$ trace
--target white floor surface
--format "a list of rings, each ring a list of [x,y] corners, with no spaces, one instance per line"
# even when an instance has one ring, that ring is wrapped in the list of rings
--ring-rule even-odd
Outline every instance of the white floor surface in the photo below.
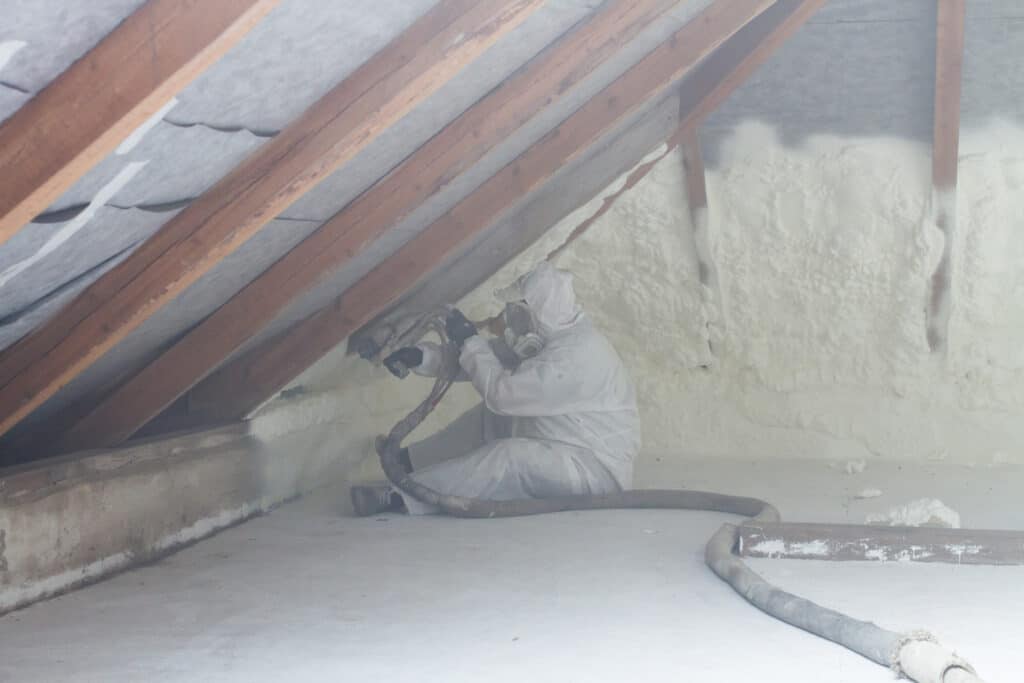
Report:
[[[892,673],[839,647],[779,623],[750,607],[702,565],[702,544],[728,516],[706,513],[647,511],[612,511],[484,521],[388,516],[360,520],[340,515],[336,498],[321,494],[226,531],[155,564],[0,618],[0,681],[283,681],[424,682],[785,681],[789,683],[892,682]],[[816,601],[896,630],[927,628],[973,663],[989,683],[1024,681],[1024,568],[759,560],[750,563],[767,578]],[[866,486],[872,470],[850,477],[816,463],[779,463],[752,468],[735,462],[694,465],[686,476],[667,474],[652,463],[643,483],[681,484],[739,493],[764,492],[792,520],[836,519],[863,520],[844,490]],[[929,492],[957,508],[971,526],[1022,526],[1021,471],[1008,469],[939,473]],[[878,488],[913,492],[924,471],[902,467],[893,474],[880,467]],[[902,500],[867,501],[873,511]],[[1003,486],[1018,492],[1016,498],[999,498]]]

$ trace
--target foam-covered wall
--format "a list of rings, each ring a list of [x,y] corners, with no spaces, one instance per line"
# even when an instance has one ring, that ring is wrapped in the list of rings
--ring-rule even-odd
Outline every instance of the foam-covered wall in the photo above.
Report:
[[[1019,444],[1024,443],[1024,297],[1024,123],[1019,58],[1023,37],[1016,0],[984,0],[968,4],[952,306],[947,356],[930,354],[925,334],[926,289],[943,244],[929,217],[932,211],[931,142],[936,6],[932,0],[831,0],[701,126],[708,174],[710,252],[721,281],[718,291],[704,291],[698,282],[693,232],[678,153],[665,158],[558,260],[576,274],[580,299],[629,364],[639,389],[647,458],[670,455],[681,462],[698,457],[861,459],[940,459],[975,465],[1024,460]],[[387,429],[427,391],[421,380],[399,381],[338,349],[298,380],[310,393],[271,406],[257,422],[268,436],[289,433],[306,447],[347,448],[357,458],[371,453],[372,435]],[[488,243],[431,278],[406,308],[433,302],[439,292],[464,292],[479,276],[491,253],[515,253],[535,226],[510,219]],[[535,263],[621,184],[620,178],[460,302],[474,318],[497,309],[489,293]],[[588,166],[556,179],[550,194],[570,194],[585,185]],[[473,402],[472,393],[462,386],[434,418],[433,427]],[[636,161],[637,151],[619,150],[590,163],[606,165],[618,158]]]
[[[737,126],[715,149],[717,164],[707,173],[711,250],[720,277],[720,297],[700,287],[680,156],[671,153],[558,259],[558,265],[575,273],[578,293],[588,313],[608,335],[632,371],[640,396],[646,456],[840,459],[907,458],[981,465],[1024,459],[1024,232],[1024,129],[994,118],[987,125],[962,132],[954,292],[949,351],[945,358],[929,352],[925,334],[926,284],[941,252],[941,239],[928,220],[931,169],[929,145],[902,139],[818,135],[784,145],[770,126],[752,122]],[[369,454],[372,435],[385,430],[427,390],[422,380],[395,381],[387,373],[338,350],[298,380],[310,394],[272,407],[257,422],[267,438],[305,430],[311,424],[331,425],[329,445]],[[540,260],[621,184],[621,180],[571,215],[460,303],[471,317],[490,315],[498,308],[490,293]],[[434,428],[473,402],[472,390],[463,386],[434,419]]]
[[[1020,296],[1024,273],[1024,239],[1019,229],[1024,211],[1024,131],[994,120],[988,128],[963,131],[951,345],[947,358],[929,354],[924,330],[927,283],[941,252],[941,240],[927,219],[930,194],[930,148],[907,140],[813,136],[795,146],[782,146],[771,128],[756,124],[741,125],[719,148],[721,163],[708,173],[709,215],[713,257],[721,280],[722,312],[708,305],[714,298],[699,288],[680,160],[670,156],[566,255],[560,264],[577,273],[580,296],[633,369],[641,396],[647,451],[703,455],[932,458],[982,463],[1017,458],[1024,426],[1020,419],[1024,400],[1024,301]],[[569,226],[559,226],[548,238],[553,242]]]

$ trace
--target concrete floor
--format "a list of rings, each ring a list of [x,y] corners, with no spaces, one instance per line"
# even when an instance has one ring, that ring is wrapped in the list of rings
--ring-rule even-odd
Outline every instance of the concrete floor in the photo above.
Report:
[[[156,564],[0,618],[0,681],[560,681],[758,680],[803,683],[892,681],[892,674],[858,656],[768,618],[748,606],[702,566],[702,544],[726,517],[714,514],[646,511],[574,513],[530,518],[480,521],[392,516],[359,520],[339,515],[338,495],[327,491],[220,534]],[[751,563],[768,578],[807,597],[895,629],[928,628],[974,663],[990,683],[1019,680],[1024,661],[1020,648],[1020,605],[1024,605],[1024,567],[1009,568],[762,560]],[[841,491],[871,477],[872,470],[851,477],[817,463],[775,463],[761,471],[736,463],[702,463],[670,476],[653,459],[643,477],[662,477],[667,487],[678,479],[740,493],[759,488],[793,519],[860,517]],[[976,470],[968,485],[951,470],[939,470],[930,491],[961,511],[966,521],[1020,520],[1020,470]],[[922,467],[877,472],[892,490],[912,489],[926,476]],[[1004,485],[1019,492],[1015,498],[994,497]],[[1011,500],[1016,507],[1009,518],[1001,512]],[[896,501],[865,501],[877,509]]]

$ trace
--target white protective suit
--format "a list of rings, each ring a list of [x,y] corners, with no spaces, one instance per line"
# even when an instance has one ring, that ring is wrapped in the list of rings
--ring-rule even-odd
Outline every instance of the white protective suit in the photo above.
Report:
[[[441,432],[409,447],[415,480],[441,493],[495,500],[506,500],[614,492],[631,487],[634,459],[640,447],[640,426],[633,384],[614,348],[592,325],[576,304],[570,274],[543,263],[517,283],[522,296],[535,317],[544,345],[539,354],[522,362],[515,371],[505,369],[486,340],[477,335],[467,340],[459,360],[467,376],[483,399],[483,403],[460,417]],[[425,357],[419,374],[435,375],[440,361],[435,347],[421,345]],[[404,496],[410,514],[424,514],[436,511],[430,506]]]

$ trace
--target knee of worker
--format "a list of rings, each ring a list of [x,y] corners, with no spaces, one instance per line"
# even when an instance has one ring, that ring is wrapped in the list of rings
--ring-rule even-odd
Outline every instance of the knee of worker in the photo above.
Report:
[[[483,404],[478,404],[434,434],[409,445],[409,454],[414,470],[421,470],[454,458],[463,456],[475,450],[485,443],[488,417]]]
[[[483,469],[500,473],[495,479],[495,488],[499,495],[502,490],[518,490],[527,497],[542,498],[570,495],[584,495],[608,493],[620,489],[619,485],[606,469],[590,451],[555,442],[524,438],[498,439],[484,447],[489,449],[481,462]]]

